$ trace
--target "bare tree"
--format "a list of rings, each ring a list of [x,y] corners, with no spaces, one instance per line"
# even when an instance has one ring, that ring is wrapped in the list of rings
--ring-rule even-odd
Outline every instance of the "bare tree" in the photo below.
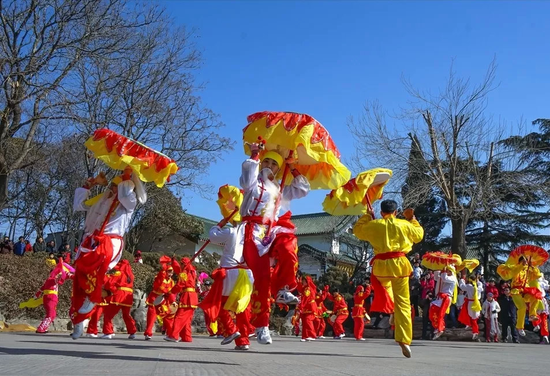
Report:
[[[465,232],[467,224],[474,214],[475,209],[483,200],[494,154],[492,141],[500,139],[498,128],[485,114],[488,94],[494,89],[496,65],[493,60],[480,84],[472,85],[469,79],[458,78],[452,68],[445,87],[440,92],[433,94],[416,90],[410,82],[404,81],[405,86],[411,97],[408,109],[404,109],[393,118],[401,122],[401,127],[392,126],[387,123],[388,114],[376,103],[366,103],[362,117],[358,119],[350,119],[349,126],[357,144],[356,160],[361,168],[366,168],[364,161],[375,161],[394,170],[394,184],[403,184],[410,169],[418,169],[417,173],[426,178],[418,180],[418,184],[408,186],[407,197],[410,202],[423,203],[436,190],[440,192],[446,204],[447,215],[450,220],[452,228],[452,236],[451,247],[454,252],[464,256],[466,252]],[[411,142],[416,144],[420,162],[415,164],[409,164],[410,147]]]
[[[6,205],[9,177],[13,172],[36,162],[31,153],[41,145],[37,141],[68,130],[58,121],[66,117],[63,112],[68,102],[67,96],[76,67],[84,58],[124,52],[129,46],[124,38],[128,33],[151,23],[154,19],[159,17],[159,12],[128,8],[124,0],[0,0],[0,79],[2,92],[0,96],[0,210]],[[22,140],[20,147],[8,151],[15,140]]]
[[[212,111],[203,106],[197,94],[201,87],[195,83],[193,72],[201,66],[201,58],[193,41],[194,33],[175,27],[170,20],[162,18],[156,21],[152,26],[127,35],[126,40],[132,47],[123,55],[115,52],[110,56],[99,56],[81,60],[78,65],[78,87],[73,100],[76,105],[69,106],[73,120],[83,134],[88,134],[100,127],[107,127],[157,149],[173,158],[181,169],[171,184],[179,187],[195,189],[200,192],[204,191],[202,178],[209,165],[221,156],[222,151],[232,147],[232,141],[218,134],[223,125]],[[91,165],[90,171],[97,166]]]

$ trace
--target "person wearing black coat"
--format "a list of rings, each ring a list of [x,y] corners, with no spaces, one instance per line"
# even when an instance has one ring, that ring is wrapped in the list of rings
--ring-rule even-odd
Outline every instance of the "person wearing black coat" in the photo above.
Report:
[[[516,328],[517,314],[517,308],[510,294],[510,287],[505,287],[503,295],[499,296],[498,302],[501,308],[499,316],[502,326],[502,342],[507,342],[508,334],[508,329],[510,328],[512,339],[514,343],[519,343],[518,337],[518,333]]]

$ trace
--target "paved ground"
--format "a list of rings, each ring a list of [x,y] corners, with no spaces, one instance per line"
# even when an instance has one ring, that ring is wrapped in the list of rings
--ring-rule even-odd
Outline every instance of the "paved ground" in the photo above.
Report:
[[[271,375],[284,376],[317,375],[420,375],[424,376],[437,375],[538,375],[547,374],[548,367],[546,363],[550,353],[550,345],[504,344],[416,341],[413,345],[413,359],[403,358],[399,348],[392,340],[369,340],[361,342],[346,338],[340,341],[330,339],[307,343],[302,343],[294,337],[275,337],[272,345],[260,345],[253,341],[250,352],[235,352],[232,346],[219,346],[220,340],[197,336],[191,344],[177,344],[165,342],[158,335],[152,341],[129,340],[124,336],[112,340],[90,339],[84,338],[74,341],[65,334],[50,334],[42,336],[31,333],[18,334],[10,333],[0,333],[0,375],[72,375],[115,375],[119,376],[136,375],[156,375],[165,376],[188,375]]]

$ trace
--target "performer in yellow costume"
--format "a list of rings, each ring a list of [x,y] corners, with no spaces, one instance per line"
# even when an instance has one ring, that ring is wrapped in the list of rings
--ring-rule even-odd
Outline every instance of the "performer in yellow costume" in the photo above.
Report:
[[[367,241],[373,246],[374,254],[372,273],[386,289],[392,291],[395,302],[394,314],[395,322],[395,340],[400,344],[404,357],[411,358],[411,352],[410,346],[413,332],[409,288],[409,277],[412,272],[412,266],[406,256],[411,250],[414,243],[420,242],[424,235],[424,230],[415,218],[412,209],[407,209],[404,213],[406,220],[396,218],[398,204],[392,200],[381,201],[381,213],[382,219],[373,219],[373,215],[367,214],[360,218],[354,227],[354,235],[361,240]]]
[[[525,336],[524,327],[527,310],[527,302],[529,305],[529,319],[532,321],[538,320],[537,311],[542,305],[542,294],[538,288],[538,280],[542,275],[538,268],[535,266],[528,265],[528,261],[525,257],[521,256],[516,264],[508,261],[497,268],[497,272],[503,279],[507,280],[511,279],[511,296],[517,308],[517,320],[516,327],[520,336]]]

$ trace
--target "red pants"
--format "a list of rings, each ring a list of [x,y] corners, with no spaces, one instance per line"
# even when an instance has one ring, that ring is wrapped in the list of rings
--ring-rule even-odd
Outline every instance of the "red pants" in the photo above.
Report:
[[[245,231],[245,235],[243,255],[246,262],[253,274],[254,278],[254,290],[251,298],[252,302],[252,315],[254,318],[252,324],[256,327],[269,327],[270,305],[269,301],[271,293],[275,294],[281,289],[287,285],[290,291],[296,289],[296,274],[298,266],[297,249],[297,239],[294,234],[286,233],[281,233],[277,235],[271,246],[270,252],[261,257],[251,235],[253,223],[249,222]],[[273,287],[272,284],[272,277],[270,271],[270,257],[277,258],[277,263],[273,272]]]
[[[315,320],[315,316],[312,312],[308,314],[301,314],[300,316],[302,323],[302,339],[311,338],[317,338],[317,336],[315,330],[314,322]]]
[[[487,340],[491,339],[491,335],[490,331],[491,321],[490,319],[485,319],[485,337]],[[493,334],[492,338],[495,342],[498,341],[498,334]]]
[[[431,305],[429,311],[429,317],[433,327],[435,331],[440,332],[444,332],[445,328],[445,318],[446,312],[449,307],[451,303],[450,297],[446,294],[439,293],[439,296],[442,300],[441,306],[439,307],[434,304]]]
[[[48,294],[43,296],[43,306],[45,310],[45,317],[37,329],[37,333],[45,333],[48,329],[51,324],[56,317],[56,309],[58,301],[58,296],[55,294]]]
[[[354,317],[354,335],[356,339],[360,339],[363,338],[364,329],[365,325],[365,322],[363,317]]]
[[[175,314],[168,314],[170,315],[166,315],[163,319],[163,330],[165,333],[169,333],[172,332],[174,323]]]
[[[272,292],[275,294],[286,286],[292,291],[297,288],[296,275],[298,268],[298,258],[297,254],[298,250],[297,237],[291,233],[279,233],[276,237],[271,247],[269,255],[277,260],[273,273],[272,282]]]
[[[315,322],[317,337],[319,337],[324,336],[324,334],[326,326],[325,320],[322,316],[321,318],[316,318]]]
[[[93,310],[88,324],[87,333],[90,334],[98,334],[98,325],[100,318],[103,313],[104,307],[106,306],[96,305]]]
[[[192,342],[192,332],[191,325],[195,309],[190,307],[184,307],[186,308],[179,307],[174,318],[174,322],[170,332],[166,332],[169,337],[175,339],[181,339],[182,342]]]
[[[77,324],[85,320],[91,316],[92,310],[87,314],[78,313],[87,296],[93,303],[99,303],[103,300],[101,293],[104,279],[113,255],[113,247],[111,237],[107,235],[101,235],[96,237],[101,242],[93,252],[82,253],[75,263],[75,268],[71,306],[69,313],[73,324]]]
[[[109,304],[109,305],[105,307],[104,311],[103,334],[113,334],[114,332],[112,321],[118,312],[122,309],[122,315],[127,329],[127,333],[131,335],[136,333],[137,329],[134,320],[130,314],[131,307],[121,306],[113,304]]]
[[[466,316],[470,319],[469,323],[465,324],[466,325],[470,326],[472,329],[472,333],[475,334],[479,334],[479,328],[478,321],[477,319],[473,319],[468,315]],[[460,322],[464,324],[465,319]],[[464,305],[462,309],[467,309]]]
[[[548,313],[547,315],[544,311],[538,315],[537,319],[532,321],[532,324],[535,326],[539,325],[540,327],[540,335],[545,336],[549,336],[548,317]]]
[[[538,314],[541,321],[539,325],[540,325],[540,334],[543,336],[549,336],[548,316],[548,314],[544,313]]]
[[[146,328],[144,332],[145,337],[146,336],[153,336],[153,331],[154,327],[157,317],[156,308],[152,305],[148,305],[147,310],[147,319]],[[167,329],[166,332],[168,333]]]
[[[256,327],[269,327],[270,306],[269,302],[270,294],[271,275],[270,270],[270,259],[268,254],[260,257],[256,246],[252,238],[245,235],[243,255],[246,262],[253,274],[254,278],[254,289],[251,298],[253,319],[252,324]]]
[[[248,309],[241,313],[235,315],[236,317],[236,326],[233,321],[230,312],[222,308],[227,300],[227,297],[222,297],[222,307],[219,313],[218,319],[218,323],[221,323],[223,327],[223,333],[224,337],[228,337],[238,331],[241,336],[234,341],[237,346],[250,345],[249,337],[250,331],[249,333],[250,323],[249,321],[250,313]]]
[[[339,336],[346,333],[345,332],[343,326],[344,321],[348,318],[349,314],[347,313],[345,314],[341,314],[337,316],[334,323],[332,324],[333,328],[333,332],[334,336]]]

